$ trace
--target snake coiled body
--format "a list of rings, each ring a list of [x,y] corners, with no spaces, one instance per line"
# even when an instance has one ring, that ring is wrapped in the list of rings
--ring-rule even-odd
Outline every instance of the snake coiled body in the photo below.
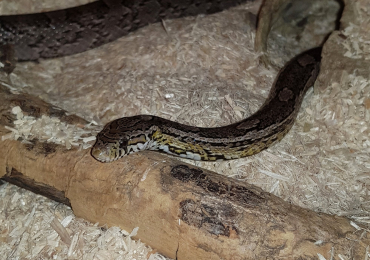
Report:
[[[313,85],[319,72],[321,56],[321,48],[315,48],[299,55],[289,62],[280,72],[265,103],[256,113],[241,121],[227,126],[212,128],[204,128],[185,125],[155,116],[149,115],[142,115],[121,118],[108,123],[101,132],[97,135],[97,139],[91,153],[96,159],[102,162],[108,162],[116,160],[126,155],[143,150],[154,150],[185,158],[196,160],[213,161],[235,159],[255,154],[269,147],[283,138],[293,125],[305,94],[308,88]]]
[[[42,13],[19,15],[0,16],[0,46],[9,45],[14,47],[15,55],[19,61],[34,60],[41,58],[50,58],[69,55],[82,52],[112,41],[146,25],[166,19],[170,19],[193,15],[216,13],[249,0],[191,0],[187,1],[177,0],[101,0],[84,5],[61,10]]]

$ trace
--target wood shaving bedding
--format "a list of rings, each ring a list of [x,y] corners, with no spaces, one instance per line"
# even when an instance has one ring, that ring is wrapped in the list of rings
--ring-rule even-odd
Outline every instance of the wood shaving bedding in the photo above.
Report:
[[[92,259],[153,260],[165,260],[165,258],[154,251],[149,247],[139,241],[131,240],[135,237],[138,228],[128,232],[115,227],[106,228],[100,227],[97,222],[95,225],[74,216],[71,209],[64,205],[35,194],[10,184],[3,184],[0,188],[0,251],[2,254],[1,258],[6,255],[6,259],[52,259],[56,260],[73,259],[84,259],[88,260]]]
[[[199,126],[221,126],[240,120],[240,116],[245,117],[256,111],[267,96],[277,72],[257,64],[259,55],[253,52],[254,32],[244,22],[244,11],[249,8],[256,9],[254,5],[245,5],[219,14],[186,18],[148,26],[113,43],[88,53],[60,59],[43,61],[39,65],[30,63],[21,64],[11,77],[12,82],[19,90],[39,95],[48,102],[102,125],[107,122],[118,117],[140,114],[153,114],[184,123]],[[293,129],[281,142],[270,149],[252,157],[220,163],[188,162],[256,185],[295,204],[318,211],[350,217],[361,223],[369,224],[369,192],[370,176],[369,150],[370,88],[368,79],[354,73],[345,74],[322,93],[314,95],[312,90],[307,94]],[[341,32],[348,37],[343,44],[347,51],[345,55],[353,59],[369,59],[367,32],[369,16],[368,6],[356,4],[363,23],[359,25],[352,24]],[[78,229],[76,224],[72,239],[86,233]],[[75,239],[74,247],[79,247],[79,239]],[[103,252],[96,259],[108,257]],[[68,254],[69,249],[57,256]]]

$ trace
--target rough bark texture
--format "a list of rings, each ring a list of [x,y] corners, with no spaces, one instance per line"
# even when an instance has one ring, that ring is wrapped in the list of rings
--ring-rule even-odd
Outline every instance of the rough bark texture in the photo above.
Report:
[[[99,163],[92,158],[88,150],[67,150],[59,146],[34,141],[31,145],[11,140],[5,140],[0,147],[0,176],[7,180],[58,199],[64,203],[70,203],[76,215],[90,221],[110,225],[116,225],[129,230],[141,226],[137,237],[165,255],[178,259],[316,259],[318,253],[328,259],[334,247],[335,253],[358,259],[365,255],[366,246],[370,241],[366,238],[360,239],[360,235],[346,218],[316,213],[290,204],[254,186],[189,165],[163,155],[149,152],[133,155],[109,164]],[[1,106],[1,133],[5,132],[4,125],[12,125],[12,116],[9,111],[12,106],[19,105],[26,110],[29,99],[33,102],[31,112],[39,116],[44,113],[50,115],[55,108],[36,98],[26,95],[14,95],[1,88],[0,102]],[[68,116],[62,111],[56,115],[72,123],[84,122],[73,116]]]

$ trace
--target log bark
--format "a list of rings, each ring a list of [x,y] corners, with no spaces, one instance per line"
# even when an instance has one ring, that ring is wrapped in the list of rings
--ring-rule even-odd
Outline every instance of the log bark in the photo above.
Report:
[[[112,163],[101,163],[93,159],[89,150],[67,149],[59,145],[34,140],[30,145],[14,140],[1,141],[0,152],[0,176],[5,180],[50,197],[71,206],[76,216],[108,226],[119,226],[124,229],[129,230],[139,226],[137,238],[155,248],[161,253],[169,257],[182,260],[193,259],[317,259],[319,253],[329,260],[332,253],[340,254],[348,259],[364,259],[369,239],[351,225],[347,218],[318,213],[292,205],[273,195],[266,192],[255,186],[186,164],[170,157],[152,152],[145,152],[129,156]],[[44,114],[53,115],[71,124],[82,124],[86,121],[56,108],[35,97],[23,94],[19,95],[9,93],[5,88],[0,87],[0,135],[6,134],[5,125],[11,126],[14,118],[10,111],[13,106],[18,105],[27,113],[38,117]]]

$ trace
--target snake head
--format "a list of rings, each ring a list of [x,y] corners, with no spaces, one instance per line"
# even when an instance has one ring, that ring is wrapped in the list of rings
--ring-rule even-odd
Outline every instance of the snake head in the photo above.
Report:
[[[91,155],[97,160],[101,162],[112,162],[126,155],[138,152],[142,150],[153,149],[155,148],[155,143],[151,138],[154,131],[158,129],[149,122],[152,120],[153,116],[139,115],[141,116],[126,117],[115,120],[107,124],[101,132],[97,134],[96,142],[91,151]]]
[[[126,155],[127,153],[127,140],[122,139],[116,140],[118,141],[105,140],[98,135],[97,140],[93,147],[91,151],[91,155],[97,160],[101,162],[111,162],[116,160]]]

